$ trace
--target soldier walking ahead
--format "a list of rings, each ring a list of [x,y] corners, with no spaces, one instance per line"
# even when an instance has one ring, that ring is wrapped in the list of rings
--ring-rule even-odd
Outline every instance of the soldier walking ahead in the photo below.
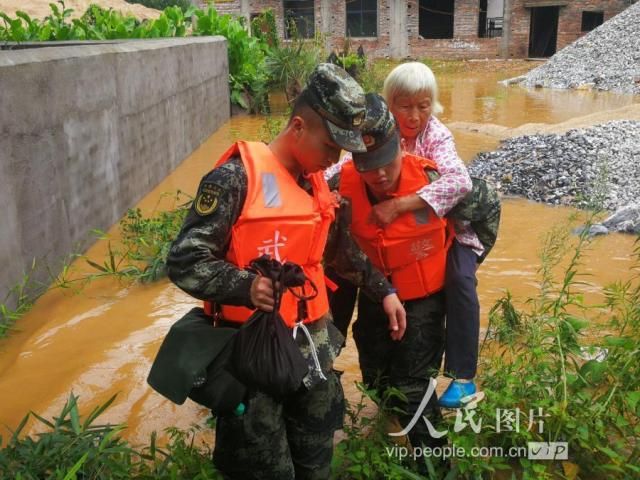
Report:
[[[342,387],[331,367],[344,339],[331,322],[321,261],[334,213],[335,203],[321,171],[338,161],[341,148],[350,151],[366,151],[359,129],[364,118],[365,98],[361,87],[340,68],[329,64],[320,64],[313,73],[306,88],[297,100],[288,124],[272,143],[237,142],[218,161],[215,168],[202,179],[195,201],[169,254],[167,263],[169,276],[174,283],[191,295],[206,302],[206,310],[217,313],[220,324],[240,326],[254,310],[273,311],[274,295],[271,280],[243,269],[254,258],[266,253],[279,260],[288,260],[299,264],[318,288],[318,296],[308,302],[308,316],[305,322],[317,351],[321,372],[311,366],[299,391],[284,398],[274,398],[247,385],[249,391],[244,414],[219,416],[217,420],[214,463],[227,479],[325,479],[329,478],[334,431],[342,426],[344,403]],[[352,267],[361,270],[354,279],[381,305],[389,317],[389,327],[394,338],[402,338],[405,326],[404,309],[385,277],[370,266],[360,252],[349,257]],[[298,315],[295,298],[288,291],[282,298],[280,313],[287,324],[292,327]],[[306,359],[313,357],[311,345],[299,334],[297,341]]]

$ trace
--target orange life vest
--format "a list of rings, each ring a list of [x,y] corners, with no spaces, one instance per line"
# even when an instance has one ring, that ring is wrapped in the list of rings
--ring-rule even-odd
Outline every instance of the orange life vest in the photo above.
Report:
[[[240,155],[248,178],[247,195],[241,212],[231,231],[231,238],[226,260],[244,269],[254,258],[267,254],[281,262],[290,261],[301,266],[305,274],[317,287],[318,292],[316,297],[307,301],[307,317],[305,323],[319,319],[328,312],[329,307],[321,261],[330,225],[335,217],[335,202],[321,171],[307,176],[312,187],[313,197],[300,187],[284,166],[280,163],[266,144],[258,142],[236,142],[221,158],[215,166],[221,165],[232,157]],[[293,326],[298,316],[298,299],[287,290],[281,300],[280,313],[288,326]],[[219,305],[222,317],[227,321],[245,322],[254,310],[241,306]],[[213,305],[205,301],[205,312],[213,314]],[[314,291],[308,284],[303,294],[309,295]],[[303,293],[298,287],[297,293]]]
[[[446,219],[440,218],[429,208],[403,214],[385,228],[381,228],[367,221],[372,209],[367,193],[365,183],[351,162],[343,166],[341,175],[340,194],[351,199],[353,212],[351,223],[351,232],[355,240],[374,265],[386,275],[391,277],[391,282],[402,301],[425,297],[442,289],[444,285],[446,258],[452,236],[448,231]],[[398,189],[392,196],[401,196],[411,194],[430,183],[424,168],[437,169],[433,161],[404,153]]]

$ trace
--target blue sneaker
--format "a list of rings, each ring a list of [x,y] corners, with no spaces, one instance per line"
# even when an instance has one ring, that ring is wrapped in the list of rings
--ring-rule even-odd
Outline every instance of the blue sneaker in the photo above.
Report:
[[[446,408],[461,408],[466,404],[462,402],[463,398],[471,396],[476,393],[476,387],[474,382],[460,382],[455,380],[451,382],[446,390],[438,400],[439,406]]]

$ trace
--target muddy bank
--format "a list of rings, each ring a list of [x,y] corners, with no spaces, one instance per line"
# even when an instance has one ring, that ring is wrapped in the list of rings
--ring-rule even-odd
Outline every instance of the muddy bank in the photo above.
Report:
[[[134,15],[139,19],[156,18],[161,13],[157,10],[149,8],[139,4],[132,4],[128,3],[124,0],[65,0],[65,8],[74,10],[71,15],[71,18],[80,18],[92,3],[107,9],[111,8],[117,11]],[[51,14],[50,3],[56,3],[57,7],[61,7],[58,3],[53,0],[0,0],[0,10],[10,16],[15,17],[15,11],[23,11],[33,18],[42,19]]]

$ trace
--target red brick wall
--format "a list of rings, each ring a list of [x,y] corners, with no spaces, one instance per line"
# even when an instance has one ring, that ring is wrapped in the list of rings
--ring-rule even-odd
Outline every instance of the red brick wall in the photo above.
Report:
[[[218,0],[210,2],[204,1],[200,1],[201,8],[206,8],[209,2],[211,3],[219,13],[224,14],[230,13],[239,15],[241,12],[241,4],[240,0]]]
[[[558,22],[557,51],[568,45],[586,33],[581,31],[582,11],[604,11],[604,22],[624,10],[629,5],[623,0],[575,0],[569,1],[567,6],[560,7]],[[512,57],[526,57],[528,53],[529,36],[530,30],[531,9],[523,6],[531,0],[513,0],[512,21],[512,40],[509,51]]]
[[[495,57],[499,55],[500,38],[478,38],[479,10],[479,0],[455,0],[454,7],[454,31],[452,39],[422,39],[419,34],[419,0],[408,0],[408,25],[410,52],[411,57],[425,57],[441,59],[462,59]]]
[[[478,34],[479,12],[479,1],[456,0],[454,4],[454,38],[477,38]]]
[[[409,56],[413,57],[446,58],[458,59],[469,58],[489,58],[499,56],[501,38],[478,38],[479,0],[455,0],[454,9],[454,39],[422,39],[419,35],[419,0],[378,0],[378,38],[350,38],[353,51],[362,45],[368,57],[385,57],[391,54],[390,26],[392,21],[390,9],[391,1],[406,1],[407,7],[406,30],[408,34]],[[605,21],[626,8],[626,0],[569,0],[567,7],[561,7],[559,13],[557,51],[584,35],[581,29],[582,11],[603,11]],[[530,9],[524,7],[524,3],[532,0],[512,0],[510,56],[519,58],[528,56],[528,48],[530,24]],[[331,33],[327,39],[327,46],[331,49],[342,50],[345,40],[346,9],[345,2],[340,0],[330,0],[328,17]],[[269,8],[273,9],[276,15],[276,22],[281,38],[284,31],[283,0],[249,0],[251,14],[259,13]],[[214,3],[219,12],[241,14],[241,0],[219,0]],[[316,32],[322,32],[322,0],[315,0],[315,20]]]
[[[426,57],[436,59],[454,59],[493,58],[499,55],[500,38],[477,38],[477,35],[475,39],[456,38],[452,39],[415,39],[410,42],[410,46],[411,56],[417,58]]]
[[[378,17],[377,38],[365,37],[350,37],[351,51],[356,51],[360,45],[363,47],[368,57],[384,57],[389,55],[390,39],[389,35],[391,18],[389,3],[395,0],[378,0]],[[344,1],[331,1],[330,25],[332,34],[329,37],[329,44],[330,48],[341,52],[345,44],[346,30],[346,5]],[[319,8],[320,1],[316,0],[316,4],[319,12]]]

